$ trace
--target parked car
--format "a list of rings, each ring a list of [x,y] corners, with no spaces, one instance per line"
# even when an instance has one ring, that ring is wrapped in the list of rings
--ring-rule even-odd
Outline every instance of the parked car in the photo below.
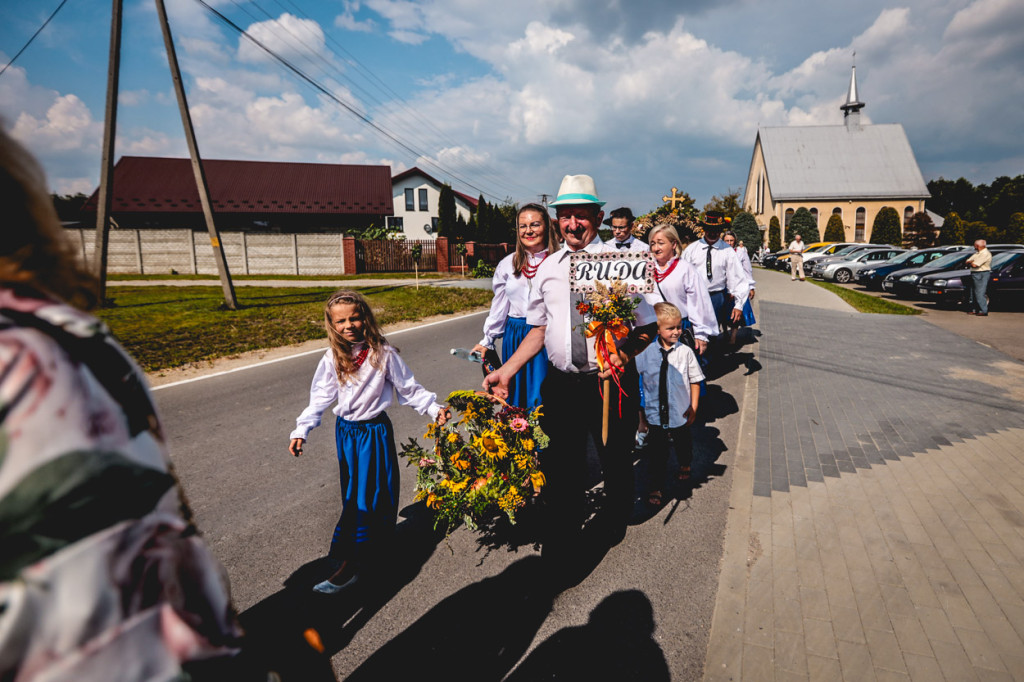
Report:
[[[769,253],[762,258],[761,265],[766,268],[775,269],[776,267],[776,262],[778,258],[784,255],[788,256],[788,249],[782,249],[778,251]]]
[[[1015,250],[1007,253],[1007,258],[997,271],[994,266],[988,290],[990,299],[1002,306],[1012,302],[1019,302],[1024,301],[1024,251]]]
[[[879,250],[888,250],[898,248],[890,245],[858,244],[840,250],[833,255],[823,255],[815,259],[808,266],[805,262],[805,271],[811,271],[820,264],[852,259],[868,251]]]
[[[976,252],[971,248],[947,254],[921,267],[897,270],[887,275],[883,281],[883,291],[895,294],[898,297],[912,299],[918,296],[917,288],[918,282],[923,276],[963,269],[965,261]],[[1004,251],[997,248],[993,252],[993,256]],[[1014,251],[1022,250],[1019,246]]]
[[[966,281],[972,276],[969,267],[955,270],[922,276],[917,283],[917,294],[921,298],[935,302],[940,305],[958,305],[966,303]],[[1019,276],[1024,270],[1024,250],[1010,250],[997,253],[993,256],[991,264],[992,274],[989,286],[989,295],[991,299],[999,284],[1003,285],[1003,292],[1010,291],[1015,284],[1019,287],[1024,286]],[[1016,268],[1019,278],[1014,278],[1012,274]],[[1009,284],[1009,289],[1005,288]]]
[[[866,246],[862,243],[833,242],[814,251],[808,250],[804,250],[804,269],[806,274],[813,263],[818,258],[836,255],[851,247]],[[780,269],[789,270],[788,258]]]
[[[830,259],[822,259],[815,262],[812,275],[816,278],[834,281],[838,283],[847,283],[851,281],[855,272],[888,260],[905,252],[905,249],[893,248],[881,248],[877,249],[866,249],[846,259],[834,261]]]
[[[887,261],[858,271],[854,274],[855,282],[869,289],[882,290],[882,281],[887,275],[896,270],[921,266],[954,251],[960,251],[970,248],[964,245],[957,245],[953,246],[945,246],[906,252]]]
[[[803,253],[805,256],[805,261],[808,254],[820,252],[832,246],[835,242],[816,242],[805,246]],[[775,268],[780,270],[787,271],[791,269],[789,263],[790,253],[789,255],[788,246],[780,253],[776,260]]]

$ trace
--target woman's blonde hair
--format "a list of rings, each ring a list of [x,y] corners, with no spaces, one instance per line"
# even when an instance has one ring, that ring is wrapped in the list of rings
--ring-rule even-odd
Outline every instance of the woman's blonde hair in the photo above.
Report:
[[[664,224],[657,225],[651,229],[647,237],[649,244],[654,238],[656,234],[663,233],[673,244],[675,253],[677,257],[683,252],[683,245],[678,233],[672,225]]]
[[[528,253],[520,238],[518,227],[519,218],[522,213],[529,210],[540,214],[544,229],[546,247],[549,255],[558,250],[560,245],[557,236],[557,231],[553,227],[553,223],[547,209],[540,204],[530,203],[519,208],[516,217],[516,250],[513,259],[514,276],[519,277],[523,268],[528,262]]]
[[[0,128],[0,205],[3,209],[0,249],[0,285],[18,289],[30,294],[55,296],[86,309],[94,307],[97,303],[95,279],[80,264],[60,223],[41,168],[31,154]]]
[[[379,370],[383,369],[384,355],[383,351],[387,342],[369,304],[363,296],[356,291],[346,290],[338,290],[328,299],[324,309],[324,322],[335,363],[336,372],[340,383],[344,384],[351,380],[358,370],[352,352],[352,344],[337,331],[333,323],[331,309],[334,305],[345,304],[355,305],[358,314],[362,317],[364,324],[363,328],[364,340],[369,350],[368,359],[373,367]]]

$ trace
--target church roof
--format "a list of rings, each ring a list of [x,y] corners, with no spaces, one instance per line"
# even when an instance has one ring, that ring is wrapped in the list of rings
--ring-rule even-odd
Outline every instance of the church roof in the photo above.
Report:
[[[843,125],[776,127],[761,128],[758,133],[772,198],[777,201],[843,198],[859,199],[912,198],[926,198],[930,196],[903,128],[901,124],[875,124],[852,127]]]

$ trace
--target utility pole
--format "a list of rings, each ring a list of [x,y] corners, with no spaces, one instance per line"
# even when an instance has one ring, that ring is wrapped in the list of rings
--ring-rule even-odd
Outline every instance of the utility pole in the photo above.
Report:
[[[97,277],[97,295],[100,306],[105,305],[110,221],[112,198],[110,185],[112,180],[115,147],[117,103],[119,88],[119,65],[122,19],[122,0],[113,0],[106,105],[100,185],[98,190],[95,247],[95,273]]]
[[[163,0],[155,0],[163,34],[167,54],[173,80],[198,191],[210,240],[222,285],[226,307],[233,310],[237,308],[237,301],[223,249],[214,220],[207,181],[201,160],[188,107],[172,37]]]

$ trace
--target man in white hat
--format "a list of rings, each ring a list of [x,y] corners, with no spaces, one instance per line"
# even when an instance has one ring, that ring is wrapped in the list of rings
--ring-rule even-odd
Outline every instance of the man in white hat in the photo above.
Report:
[[[547,350],[550,366],[541,390],[544,415],[540,425],[551,441],[540,462],[547,480],[543,493],[549,515],[544,525],[543,555],[562,578],[570,560],[580,556],[576,546],[585,512],[586,458],[588,435],[592,437],[603,469],[605,498],[599,527],[607,532],[606,540],[612,545],[622,539],[633,508],[633,481],[631,453],[638,422],[637,373],[632,359],[657,335],[657,321],[652,308],[639,294],[635,328],[609,359],[620,371],[619,381],[626,390],[619,406],[618,390],[613,382],[607,445],[602,443],[603,404],[598,382],[612,371],[598,372],[594,337],[587,339],[581,329],[584,322],[575,306],[579,299],[570,292],[570,254],[577,252],[599,253],[616,250],[601,241],[598,231],[603,215],[593,179],[586,175],[565,175],[552,206],[556,208],[558,226],[567,247],[544,260],[534,279],[526,317],[531,330],[510,360],[484,379],[484,387],[501,395],[507,391],[508,381],[541,347]]]

